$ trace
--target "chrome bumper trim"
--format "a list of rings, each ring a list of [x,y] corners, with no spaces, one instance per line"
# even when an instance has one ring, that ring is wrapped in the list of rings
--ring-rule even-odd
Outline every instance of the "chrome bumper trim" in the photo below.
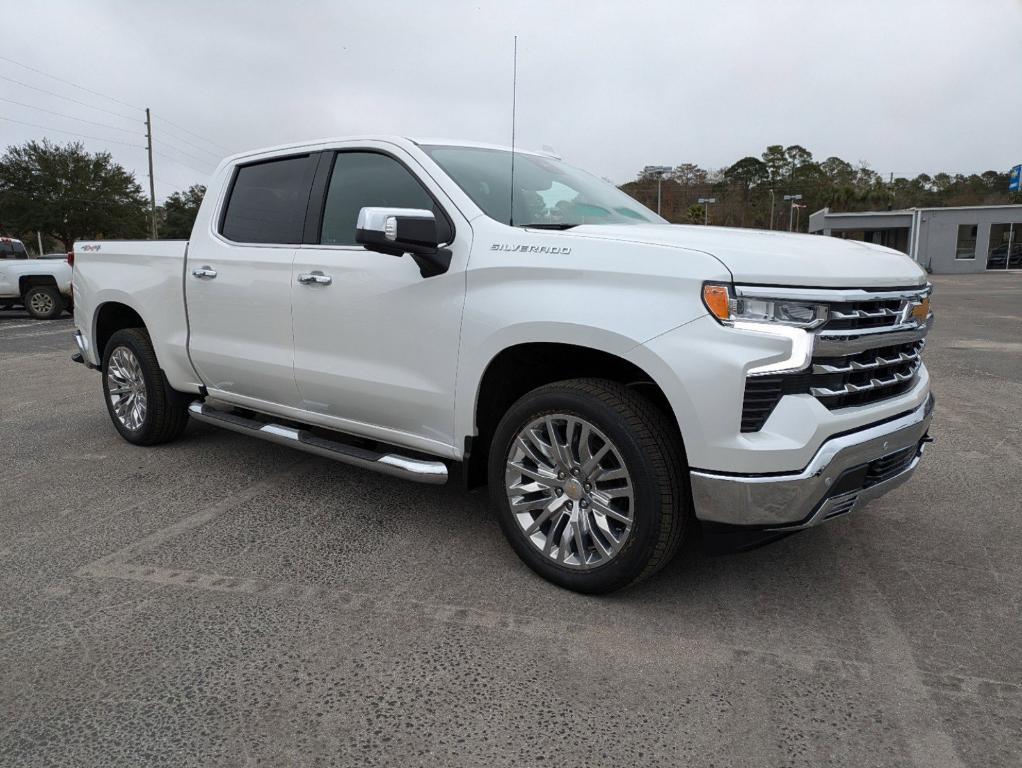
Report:
[[[914,471],[922,454],[922,442],[931,424],[934,399],[931,394],[926,402],[914,411],[892,421],[833,438],[823,444],[806,467],[801,472],[757,475],[741,475],[692,470],[690,476],[695,515],[702,520],[734,525],[765,527],[772,530],[794,530],[811,526],[851,510],[905,482]],[[828,499],[828,491],[845,472],[914,446],[920,446],[915,458],[902,472],[875,485]]]

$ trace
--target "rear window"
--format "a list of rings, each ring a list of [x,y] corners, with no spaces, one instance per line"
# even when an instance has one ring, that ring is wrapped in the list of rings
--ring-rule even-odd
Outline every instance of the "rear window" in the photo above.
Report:
[[[221,233],[230,240],[243,243],[267,243],[296,244],[301,242],[304,222],[316,160],[315,155],[304,155],[238,167],[223,218]]]
[[[0,240],[0,258],[7,259],[24,259],[29,257],[26,249],[22,242],[10,239]]]

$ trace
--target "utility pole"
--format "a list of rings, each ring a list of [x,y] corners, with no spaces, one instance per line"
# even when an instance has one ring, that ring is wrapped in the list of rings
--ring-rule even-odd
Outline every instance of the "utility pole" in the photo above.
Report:
[[[794,227],[794,217],[796,201],[801,200],[803,195],[797,194],[795,195],[785,195],[782,200],[791,201],[791,205],[789,215],[789,232],[792,232]]]
[[[770,224],[769,229],[772,230],[774,229],[774,220],[775,198],[775,190],[771,188],[769,191],[771,199]]]
[[[39,253],[40,258],[43,254],[43,243],[41,235],[41,231],[37,230],[38,253]]]
[[[149,177],[150,198],[151,210],[151,239],[157,239],[157,225],[155,195],[153,164],[153,148],[151,118],[150,110],[147,106],[145,110],[146,117],[148,165]]]
[[[709,204],[717,203],[715,198],[699,198],[698,201],[699,204],[703,205],[704,209],[704,226],[708,225],[708,210]]]

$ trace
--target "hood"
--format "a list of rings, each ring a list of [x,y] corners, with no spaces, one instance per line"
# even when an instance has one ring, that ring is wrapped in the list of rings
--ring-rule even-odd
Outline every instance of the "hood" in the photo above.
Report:
[[[927,273],[906,255],[895,250],[871,244],[825,236],[738,228],[659,224],[632,225],[581,225],[564,233],[578,237],[620,241],[637,244],[641,243],[699,251],[712,255],[728,269],[737,283],[795,286],[864,288],[918,286],[927,283]]]

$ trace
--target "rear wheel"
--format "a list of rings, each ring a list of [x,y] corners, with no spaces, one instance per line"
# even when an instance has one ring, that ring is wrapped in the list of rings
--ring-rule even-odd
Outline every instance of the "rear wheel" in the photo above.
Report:
[[[56,287],[47,285],[30,286],[23,296],[24,305],[30,316],[37,319],[52,319],[58,317],[64,309],[64,301]]]
[[[158,364],[149,336],[143,329],[124,329],[114,333],[106,345],[102,368],[103,389],[109,414],[114,425],[123,438],[136,445],[151,445],[171,441],[179,436],[187,424],[187,398],[171,388]]]
[[[664,414],[645,399],[617,382],[580,378],[544,386],[530,392],[513,405],[497,427],[490,452],[489,483],[503,531],[516,552],[533,570],[556,584],[582,593],[610,592],[653,574],[669,561],[680,545],[690,507],[682,450]]]

